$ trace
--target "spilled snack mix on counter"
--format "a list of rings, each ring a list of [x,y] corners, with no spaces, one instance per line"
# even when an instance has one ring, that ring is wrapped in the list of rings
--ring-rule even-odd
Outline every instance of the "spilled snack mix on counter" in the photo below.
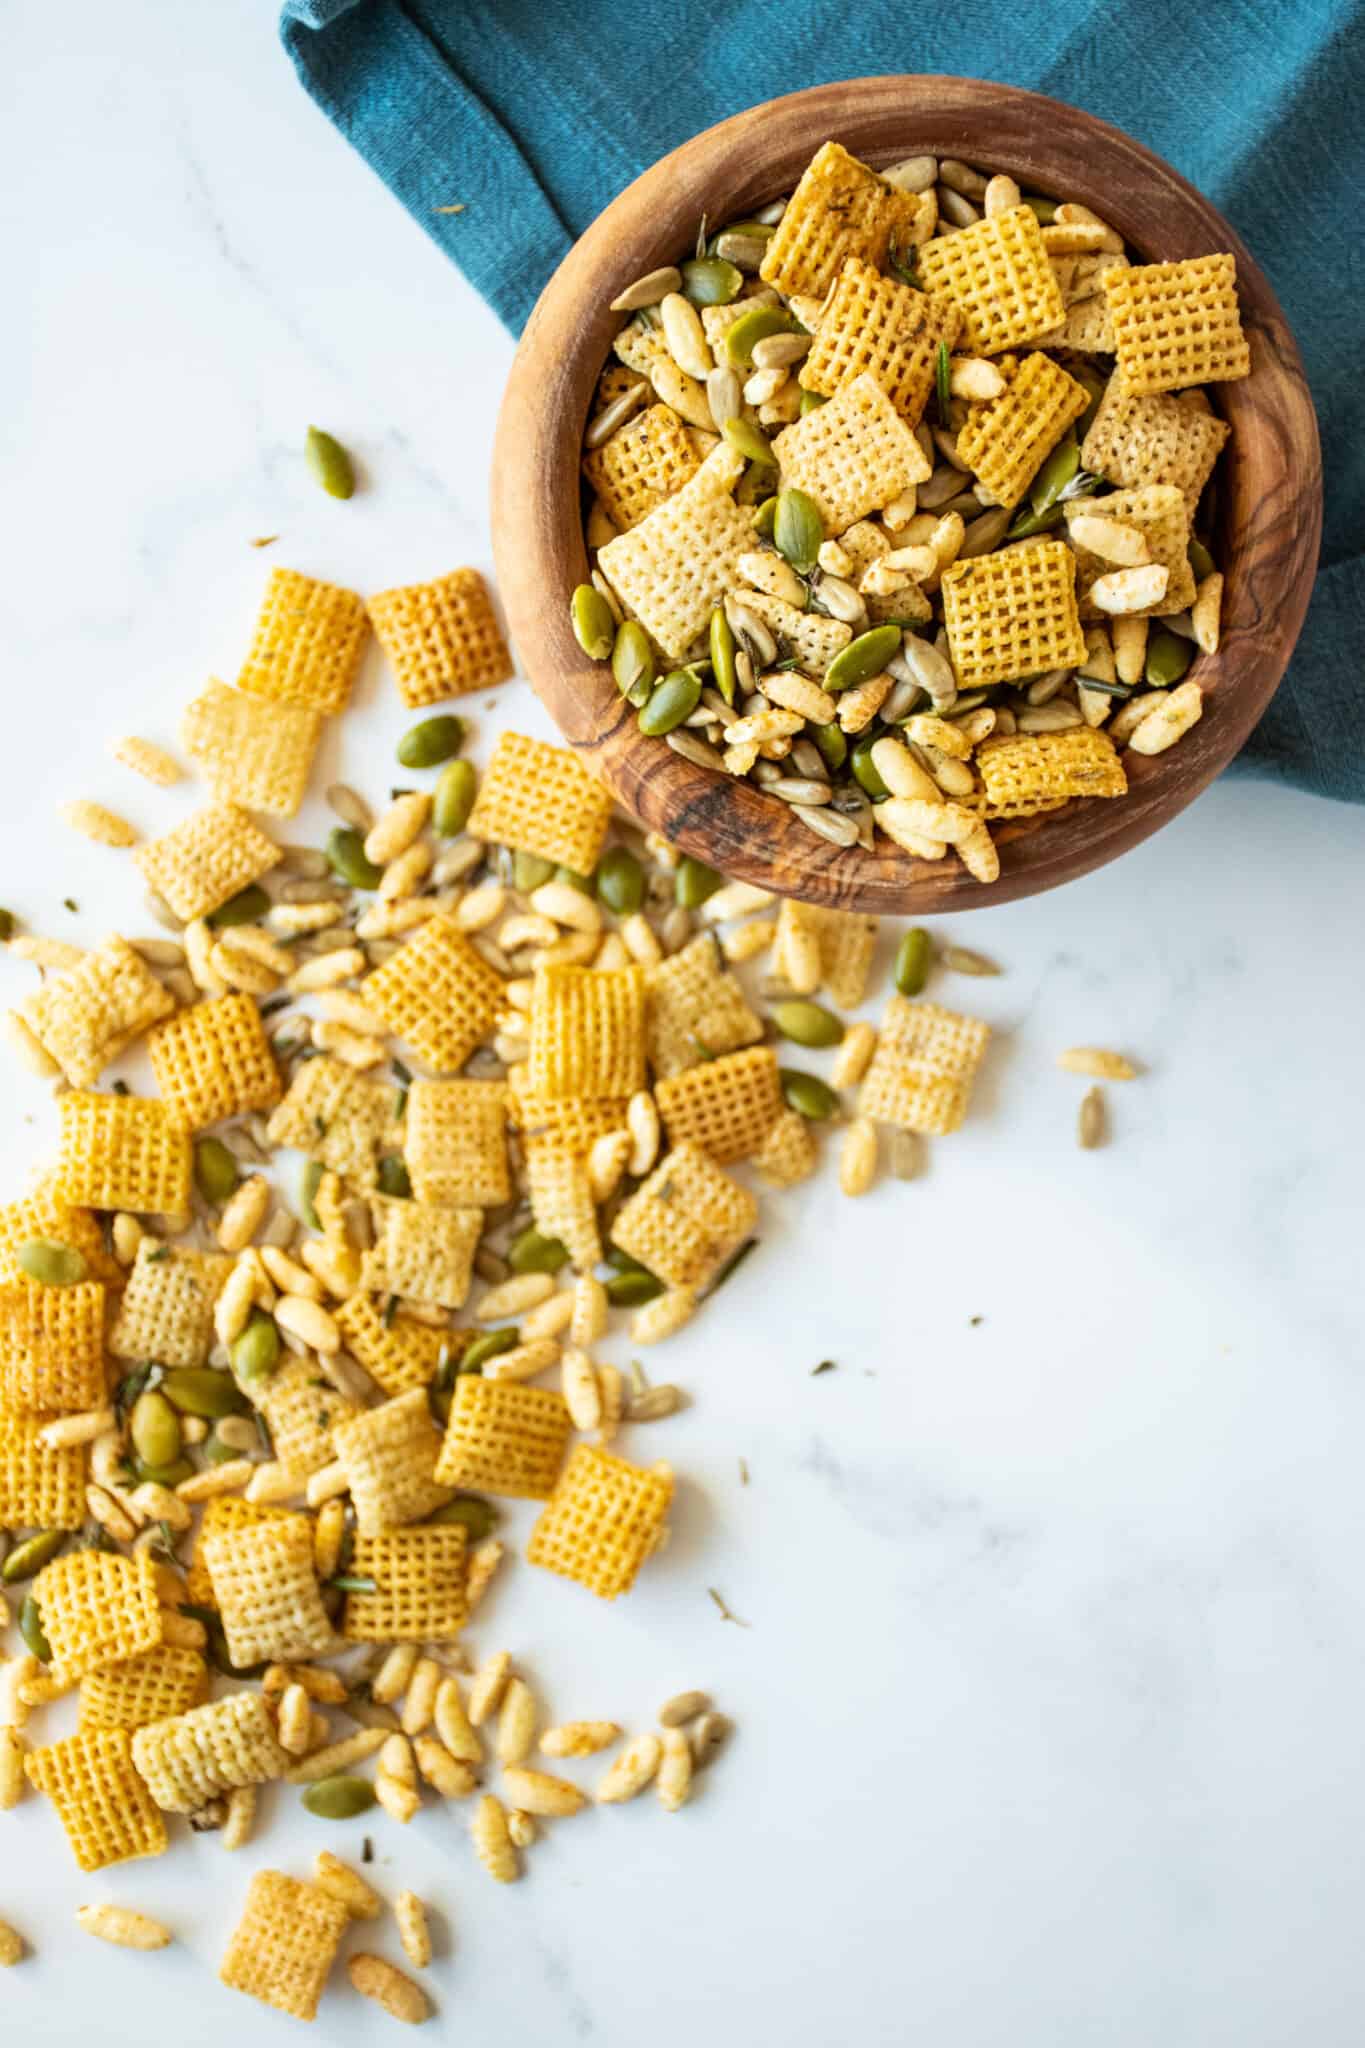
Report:
[[[1229,432],[1203,387],[1249,374],[1231,254],[1136,262],[1116,230],[1085,206],[1022,192],[1012,177],[919,155],[878,174],[831,140],[817,152],[790,198],[715,232],[702,220],[694,256],[627,285],[612,306],[626,315],[584,437],[590,579],[572,597],[573,630],[588,657],[607,662],[640,727],[694,764],[756,784],[834,846],[873,848],[879,831],[921,861],[955,854],[981,883],[1000,873],[993,826],[1127,793],[1125,757],[1161,754],[1201,718],[1204,695],[1190,662],[1219,645],[1223,579],[1199,530],[1205,491]]]

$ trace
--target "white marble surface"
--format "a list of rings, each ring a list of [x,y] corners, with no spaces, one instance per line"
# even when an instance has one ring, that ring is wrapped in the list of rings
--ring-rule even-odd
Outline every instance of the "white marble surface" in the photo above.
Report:
[[[449,1936],[431,1976],[448,2036],[470,2041],[836,2042],[981,2048],[1353,2048],[1359,2037],[1365,1788],[1359,1762],[1365,1381],[1358,1323],[1362,813],[1245,784],[1216,788],[1151,844],[1064,892],[956,922],[952,933],[1003,961],[999,982],[939,986],[1001,1027],[975,1113],[921,1183],[842,1203],[829,1176],[767,1206],[764,1245],[713,1311],[653,1362],[693,1390],[696,1405],[630,1448],[672,1458],[687,1479],[674,1547],[618,1610],[520,1570],[475,1640],[517,1646],[558,1713],[642,1718],[678,1684],[709,1685],[743,1730],[696,1804],[674,1820],[647,1804],[562,1825],[515,1890],[485,1880],[453,1812],[377,1829],[380,1881],[442,1902]],[[4,631],[3,896],[36,927],[86,940],[138,916],[128,866],[65,835],[53,807],[75,791],[109,800],[152,829],[189,805],[133,782],[104,753],[117,730],[172,737],[178,706],[208,672],[233,673],[268,558],[371,589],[488,557],[484,476],[510,345],[486,310],[297,91],[264,0],[202,10],[155,0],[54,14],[42,0],[5,9]],[[211,1838],[181,1840],[169,1860],[81,1878],[36,1799],[3,1820],[0,1906],[39,1950],[0,1987],[0,2037],[16,2043],[287,2042],[298,2030],[218,1988],[212,1974],[251,1867],[266,1861],[300,1872],[320,1842],[346,1843],[277,1799],[261,1839],[234,1860]],[[1085,1156],[1072,1139],[1078,1084],[1052,1069],[1058,1047],[1087,1039],[1132,1047],[1151,1072],[1114,1098],[1114,1145]],[[75,1933],[75,1904],[112,1896],[168,1916],[181,1939],[165,1956],[130,1958]],[[350,779],[381,789],[403,716],[376,672],[337,752]],[[362,456],[367,489],[347,506],[318,495],[297,456],[306,422],[327,424]],[[46,1092],[5,1067],[7,1192],[52,1139]],[[343,2046],[386,2039],[387,2020],[339,1988],[319,2034]],[[521,683],[478,722],[544,725]],[[751,1627],[725,1625],[706,1595],[714,1584]],[[11,1001],[31,971],[0,963],[0,996]]]

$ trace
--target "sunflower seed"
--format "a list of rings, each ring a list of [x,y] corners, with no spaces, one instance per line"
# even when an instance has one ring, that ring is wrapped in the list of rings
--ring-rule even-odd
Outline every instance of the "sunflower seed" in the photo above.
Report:
[[[343,783],[332,783],[325,792],[325,800],[332,811],[344,824],[363,834],[368,834],[374,822],[373,810],[366,800],[350,786]]]
[[[986,176],[962,160],[947,158],[940,161],[938,173],[938,182],[956,193],[975,199],[984,198],[988,180]]]
[[[284,903],[345,902],[350,891],[342,884],[326,877],[292,879],[285,883],[278,892],[278,900]]]
[[[1073,673],[1069,668],[1047,672],[1034,678],[1024,692],[1029,705],[1038,706],[1050,702],[1070,679]]]
[[[1003,538],[1013,515],[1008,507],[995,507],[970,520],[966,527],[962,544],[958,552],[958,559],[969,559],[991,552]]]
[[[486,849],[482,843],[472,839],[456,839],[437,859],[431,872],[432,883],[440,890],[464,879],[480,866],[485,857]]]
[[[746,273],[758,273],[767,249],[767,238],[733,231],[727,231],[717,236],[714,253]]]
[[[282,850],[282,858],[276,871],[281,877],[292,876],[310,879],[319,879],[331,873],[326,854],[317,848],[289,843]]]
[[[925,1149],[923,1140],[919,1134],[909,1130],[897,1129],[892,1136],[889,1155],[890,1170],[893,1177],[904,1181],[916,1178],[924,1171]]]
[[[1063,701],[1055,701],[1038,706],[1020,710],[1017,714],[1017,730],[1026,734],[1064,731],[1081,725],[1085,721],[1077,704]]]
[[[859,836],[858,828],[854,823],[826,808],[792,805],[792,814],[803,822],[812,833],[841,848],[847,848],[857,843]]]
[[[727,366],[718,366],[710,371],[706,379],[707,400],[717,431],[723,432],[726,422],[741,416],[743,409],[743,398],[740,378],[735,370]]]
[[[753,659],[766,668],[777,659],[777,644],[765,623],[752,612],[732,593],[727,593],[724,599],[724,610],[733,632],[744,642]]]
[[[949,946],[941,949],[939,956],[942,965],[953,971],[972,976],[982,977],[997,976],[1001,971],[997,964],[984,955],[969,949],[956,946]]]
[[[674,266],[664,266],[637,279],[610,303],[610,310],[618,312],[633,312],[645,307],[656,306],[667,294],[679,291],[682,280],[680,271]]]
[[[136,938],[129,942],[142,959],[150,966],[156,968],[174,968],[183,966],[186,957],[183,946],[174,941],[151,938]]]
[[[753,213],[751,217],[758,224],[775,226],[782,220],[789,202],[785,197],[773,202],[764,208]]]
[[[1077,1129],[1078,1143],[1083,1149],[1095,1149],[1105,1142],[1107,1134],[1107,1120],[1105,1099],[1101,1088],[1093,1087],[1085,1094],[1080,1106]]]
[[[179,932],[184,929],[184,921],[178,918],[161,896],[150,890],[144,893],[144,906],[151,917],[165,929],[172,932]]]
[[[961,491],[961,472],[947,463],[942,463],[928,480],[917,487],[920,510],[940,510]]]
[[[584,437],[585,446],[590,449],[598,447],[608,439],[645,404],[653,389],[646,379],[631,386],[605,408],[590,422]]]
[[[904,662],[917,685],[927,693],[935,710],[940,713],[952,708],[956,697],[956,677],[948,658],[935,645],[908,632],[903,636],[902,651]]]
[[[790,805],[817,806],[829,803],[831,793],[828,781],[796,777],[780,777],[769,785],[769,793]]]
[[[192,1005],[199,999],[200,991],[188,969],[178,967],[165,970],[159,975],[164,987],[181,1005]]]
[[[765,788],[784,778],[781,764],[770,760],[760,759],[753,764],[752,779]]]
[[[939,180],[939,167],[937,159],[931,155],[916,155],[897,161],[881,174],[887,183],[900,190],[913,193],[928,192]]]
[[[671,954],[680,950],[692,936],[693,924],[690,912],[680,905],[675,905],[662,920],[659,929],[659,938],[666,952]]]
[[[903,663],[905,658],[901,654],[888,663],[888,671],[897,675],[897,679],[882,705],[880,715],[886,725],[897,723],[912,713],[924,693],[912,675],[900,675],[897,671],[897,663]]]
[[[830,778],[828,768],[817,747],[809,740],[801,738],[794,742],[790,759],[793,766],[801,776],[811,780],[828,783]]]
[[[687,731],[676,729],[665,736],[666,744],[676,753],[695,765],[724,772],[724,761],[720,752],[706,741]]]
[[[813,336],[802,334],[773,334],[762,339],[753,346],[752,359],[756,369],[765,370],[787,368],[803,359],[811,349]]]
[[[816,588],[816,596],[819,604],[832,618],[854,627],[863,625],[867,616],[865,602],[851,584],[839,577],[822,576]]]

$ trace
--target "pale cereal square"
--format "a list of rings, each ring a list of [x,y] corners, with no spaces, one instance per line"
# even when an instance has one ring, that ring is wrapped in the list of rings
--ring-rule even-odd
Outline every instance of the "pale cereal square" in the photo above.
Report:
[[[503,1082],[471,1080],[415,1080],[410,1088],[405,1118],[404,1156],[418,1201],[464,1207],[494,1207],[508,1200],[511,1192],[506,1141],[508,1090]]]
[[[1085,501],[1077,501],[1067,507],[1068,531],[1072,520],[1088,512],[1138,530],[1146,539],[1150,561],[1168,568],[1168,583],[1161,597],[1132,616],[1175,613],[1184,610],[1194,601],[1196,582],[1189,561],[1189,506],[1185,493],[1173,484],[1150,484]],[[1099,577],[1113,572],[1115,565],[1073,541],[1080,615],[1082,619],[1104,616],[1089,594]]]
[[[739,980],[727,966],[716,935],[705,931],[648,972],[648,1058],[656,1077],[671,1076],[703,1060],[756,1043],[763,1035],[763,1023],[749,1004]]]
[[[882,509],[910,485],[925,481],[932,471],[910,426],[902,419],[876,379],[866,371],[841,388],[835,396],[782,431],[773,442],[784,488],[798,488],[811,497],[821,515],[827,534],[840,532],[871,512]]]
[[[1214,415],[1196,411],[1176,397],[1160,393],[1141,395],[1126,394],[1117,375],[1111,377],[1081,450],[1084,468],[1123,489],[1166,484],[1182,491],[1191,517],[1230,431],[1226,422]]]
[[[743,460],[727,442],[720,443],[682,487],[630,530],[607,543],[598,554],[599,567],[625,606],[671,659],[682,659],[709,624],[711,612],[738,579],[738,559],[754,546],[754,529],[748,513],[736,504],[732,492],[744,465]]]
[[[860,1115],[927,1135],[944,1135],[958,1128],[965,1116],[975,1078],[991,1035],[987,1024],[932,1004],[910,1001],[898,995],[891,998],[880,1024],[877,1046],[859,1092]]]
[[[334,1436],[336,1455],[345,1468],[360,1534],[369,1535],[426,1518],[448,1500],[448,1490],[434,1479],[441,1441],[431,1416],[424,1388],[415,1388],[338,1425]]]
[[[338,1060],[323,1054],[296,1067],[289,1089],[271,1117],[268,1132],[271,1144],[294,1147],[365,1192],[376,1185],[380,1156],[400,1150],[402,1132],[397,1118],[398,1100],[396,1088],[356,1072]]]
[[[184,709],[180,735],[186,753],[197,763],[216,800],[284,817],[294,817],[303,799],[322,727],[322,714],[302,704],[269,701],[214,680]]]
[[[462,1306],[468,1295],[473,1257],[484,1224],[480,1208],[440,1207],[412,1199],[376,1199],[373,1205],[376,1218],[376,1243],[365,1255],[361,1279],[362,1287],[380,1295],[396,1295],[412,1301],[452,1309]]]
[[[712,1278],[753,1229],[758,1216],[755,1199],[697,1145],[685,1143],[673,1148],[619,1209],[612,1230],[612,1242],[670,1286],[696,1288]]]
[[[192,1368],[204,1365],[214,1341],[214,1307],[233,1263],[229,1256],[185,1249],[146,1237],[142,1239],[108,1340],[113,1356],[130,1361],[154,1361],[168,1368]]]
[[[681,421],[670,407],[657,403],[627,422],[598,447],[587,452],[582,468],[611,520],[622,531],[628,530],[681,487],[696,470],[700,462]]]
[[[50,977],[20,1005],[21,1016],[75,1088],[93,1087],[106,1066],[175,1006],[173,998],[124,939],[113,933],[70,970]]]
[[[315,2019],[319,2000],[349,1918],[346,1905],[315,1887],[271,1870],[260,1870],[252,1878],[244,1912],[228,1946],[219,1973],[221,1982],[296,2018],[308,2021]]]
[[[1225,253],[1110,272],[1103,281],[1113,327],[1117,372],[1122,390],[1137,395],[1171,391],[1205,383],[1240,379],[1250,373],[1250,349],[1242,328],[1237,296],[1235,257]]]
[[[230,804],[214,803],[200,810],[167,833],[136,848],[133,857],[148,885],[161,896],[175,915],[187,922],[209,913],[274,867],[282,857],[281,849],[254,825],[244,812]]]

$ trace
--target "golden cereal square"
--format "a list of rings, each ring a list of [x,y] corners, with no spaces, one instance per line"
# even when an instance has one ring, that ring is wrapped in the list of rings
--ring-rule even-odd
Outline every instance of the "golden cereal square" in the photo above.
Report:
[[[1124,767],[1108,734],[1096,728],[1077,728],[1065,731],[1030,735],[993,736],[981,744],[976,758],[987,804],[996,807],[1086,796],[1113,797],[1127,793]]]
[[[80,1681],[79,1724],[82,1731],[107,1727],[132,1730],[199,1705],[209,1696],[208,1668],[199,1650],[162,1644],[135,1657],[87,1672]]]
[[[91,1208],[146,1214],[181,1214],[190,1208],[191,1146],[188,1129],[165,1103],[157,1099],[72,1091],[61,1097],[59,1170],[62,1191],[71,1203]]]
[[[364,1643],[437,1642],[455,1638],[467,1619],[466,1578],[467,1531],[459,1524],[397,1528],[372,1537],[357,1536],[348,1572],[375,1581],[375,1592],[353,1592],[347,1595],[342,1632],[347,1641]]]
[[[794,656],[802,670],[821,678],[832,660],[853,638],[851,627],[841,621],[815,612],[803,612],[781,599],[765,593],[745,589],[740,595],[745,609],[763,621],[778,641],[781,654]]]
[[[1191,517],[1231,430],[1224,420],[1195,410],[1176,397],[1159,393],[1134,396],[1125,392],[1117,375],[1110,379],[1081,449],[1083,467],[1121,488],[1160,484],[1173,486],[1183,492]]]
[[[90,1872],[123,1862],[163,1853],[169,1843],[163,1818],[132,1762],[127,1729],[90,1729],[29,1753],[24,1766],[32,1784],[52,1800],[81,1870]]]
[[[151,973],[137,952],[117,935],[110,935],[73,968],[51,977],[19,1006],[21,1015],[74,1088],[93,1087],[105,1067],[175,1006],[172,996]]]
[[[1041,540],[954,565],[942,575],[942,601],[952,663],[963,691],[1049,670],[1076,667],[1085,657],[1085,641],[1077,607],[1074,556],[1064,541]]]
[[[648,1058],[657,1077],[671,1076],[706,1059],[751,1045],[763,1037],[763,1024],[750,1006],[736,976],[728,968],[715,935],[705,931],[648,972]]]
[[[622,531],[631,528],[686,482],[700,464],[682,422],[670,407],[658,403],[628,421],[603,444],[587,453],[582,467],[615,527]]]
[[[928,1135],[943,1135],[959,1127],[965,1115],[974,1081],[991,1034],[987,1024],[934,1005],[912,1001],[893,995],[880,1023],[877,1046],[860,1090],[859,1111],[863,1116]]]
[[[36,1238],[52,1239],[78,1252],[86,1260],[87,1276],[111,1287],[123,1286],[124,1272],[107,1247],[100,1219],[87,1209],[74,1206],[62,1194],[56,1172],[47,1171],[37,1177],[29,1194],[0,1207],[0,1284],[23,1277],[16,1255],[21,1247]]]
[[[613,352],[625,370],[650,378],[657,363],[672,356],[660,328],[645,326],[638,317],[627,321],[613,342]]]
[[[872,374],[902,418],[912,427],[918,423],[935,383],[939,344],[954,347],[961,327],[961,315],[953,304],[904,286],[854,257],[847,258],[822,313],[813,345],[798,372],[803,388],[831,397],[864,371]]]
[[[822,987],[840,1009],[856,1009],[864,999],[876,944],[878,919],[860,913],[847,913],[786,898],[780,905],[774,955],[781,962],[789,938],[808,935],[814,939],[819,952]]]
[[[751,515],[736,503],[732,491],[744,467],[743,458],[724,441],[703,462],[685,484],[628,531],[605,543],[597,555],[600,569],[623,604],[671,659],[682,659],[708,625],[712,610],[738,580],[738,559],[755,545]]]
[[[571,751],[517,733],[503,732],[497,739],[467,826],[473,837],[551,860],[587,877],[596,867],[611,815],[611,796]]]
[[[266,1783],[282,1777],[293,1761],[279,1743],[270,1710],[260,1693],[240,1692],[136,1728],[131,1737],[132,1760],[158,1807],[165,1812],[192,1814],[218,1796],[242,1786]]]
[[[527,1140],[524,1150],[525,1186],[535,1225],[541,1235],[561,1242],[578,1272],[589,1272],[601,1259],[600,1230],[584,1154],[554,1139]]]
[[[203,1606],[216,1606],[212,1583],[203,1554],[204,1544],[210,1536],[288,1518],[296,1512],[281,1506],[251,1502],[238,1495],[222,1495],[210,1499],[204,1506],[197,1537],[186,1576],[186,1592],[190,1603]]]
[[[925,481],[932,472],[910,425],[902,418],[875,377],[865,371],[840,388],[835,396],[781,431],[773,442],[784,487],[800,489],[813,499],[829,533],[839,532],[889,503],[910,485]]]
[[[919,249],[918,271],[926,289],[956,305],[963,317],[962,344],[971,352],[996,355],[1062,324],[1065,312],[1061,291],[1048,259],[1039,222],[1029,208],[1022,205],[931,240]]]
[[[192,1004],[158,1026],[150,1035],[148,1049],[160,1096],[193,1129],[230,1117],[273,1108],[281,1100],[282,1080],[254,998],[243,993],[235,992]]]
[[[0,1409],[13,1414],[51,1414],[78,1412],[101,1407],[107,1398],[107,1374],[104,1352],[105,1287],[99,1282],[84,1282],[60,1289],[20,1280],[0,1284]]]
[[[40,1571],[33,1586],[52,1653],[52,1665],[73,1682],[101,1665],[134,1657],[160,1644],[163,1633],[162,1612],[157,1598],[155,1564],[144,1551],[128,1556],[86,1548],[59,1556]]]
[[[426,706],[484,687],[499,684],[513,674],[513,664],[482,576],[473,568],[460,568],[427,583],[392,589],[370,598],[368,610],[376,635],[394,671],[402,701],[410,707]]]
[[[337,1424],[360,1412],[358,1404],[337,1390],[323,1377],[311,1356],[288,1356],[255,1395],[256,1403],[268,1429],[276,1461],[289,1472],[303,1477],[333,1462],[332,1431]]]
[[[999,398],[971,408],[958,437],[958,455],[974,472],[982,489],[994,504],[1013,507],[1020,499],[1047,456],[1091,402],[1088,391],[1047,356],[1036,351],[1025,358]]]
[[[482,958],[451,918],[437,914],[428,919],[394,955],[360,983],[361,999],[382,1019],[389,1030],[438,1073],[457,1071],[494,1029],[504,1001],[502,976]]]
[[[230,804],[213,803],[203,808],[168,832],[135,848],[133,857],[148,885],[161,896],[176,916],[187,922],[209,913],[274,867],[282,857],[280,848],[254,825],[242,810]]]
[[[377,1232],[375,1245],[365,1256],[360,1285],[371,1291],[449,1309],[462,1306],[469,1292],[473,1258],[483,1226],[482,1212],[476,1208],[437,1207],[411,1199],[380,1199],[375,1200]]]
[[[379,1157],[400,1150],[402,1129],[397,1119],[398,1096],[394,1087],[359,1074],[337,1059],[323,1055],[297,1065],[288,1090],[271,1117],[268,1129],[271,1144],[294,1147],[365,1192],[376,1186]]]
[[[502,1081],[458,1080],[414,1080],[409,1090],[405,1119],[404,1155],[416,1198],[422,1202],[464,1207],[495,1207],[509,1200],[511,1192],[506,1139],[508,1089]]]
[[[537,971],[532,999],[528,1085],[540,1097],[627,1097],[644,1085],[646,980],[640,967],[600,970],[553,962]]]
[[[266,700],[214,681],[186,707],[181,720],[181,740],[187,754],[196,762],[216,800],[288,818],[294,816],[303,800],[322,728],[322,714],[302,704]]]
[[[336,713],[346,708],[361,661],[369,627],[363,599],[351,591],[309,578],[291,569],[275,568],[270,574],[250,653],[237,681],[241,690],[278,703],[308,707],[320,713]]]
[[[807,1178],[815,1171],[819,1161],[818,1150],[810,1122],[794,1110],[785,1109],[775,1121],[753,1161],[756,1171],[771,1185],[780,1188],[792,1186]]]
[[[489,1380],[474,1373],[459,1375],[436,1473],[450,1486],[519,1498],[547,1499],[553,1491],[562,1466],[572,1427],[567,1403],[559,1392],[508,1381]]]
[[[654,1094],[671,1145],[695,1144],[722,1166],[759,1152],[783,1105],[777,1058],[771,1046],[757,1046],[715,1058],[658,1080]]]
[[[429,1385],[439,1367],[443,1350],[447,1348],[447,1333],[399,1314],[389,1316],[372,1297],[358,1290],[334,1310],[346,1348],[385,1393],[392,1396]]]
[[[555,1146],[585,1160],[597,1138],[626,1127],[628,1101],[626,1097],[589,1098],[584,1096],[549,1099],[534,1093],[517,1075],[525,1075],[525,1061],[512,1069],[509,1079],[509,1121],[529,1148],[537,1144]]]
[[[824,297],[850,256],[877,268],[886,261],[893,242],[909,239],[918,211],[916,196],[896,190],[835,141],[823,143],[803,174],[769,242],[760,270],[761,280],[787,294]]]
[[[1150,484],[1091,500],[1077,501],[1067,508],[1068,524],[1085,512],[1137,529],[1146,539],[1150,561],[1168,568],[1167,588],[1159,599],[1131,616],[1178,613],[1194,601],[1196,583],[1189,561],[1189,510],[1187,496],[1174,484]],[[1073,541],[1080,616],[1085,619],[1105,616],[1089,594],[1099,577],[1113,573],[1116,566]]]
[[[447,1501],[450,1492],[434,1478],[442,1441],[430,1415],[425,1389],[415,1388],[338,1425],[334,1434],[336,1456],[345,1468],[359,1533],[366,1536],[424,1519]]]
[[[219,1974],[222,1983],[300,2020],[315,2020],[319,2001],[349,1919],[347,1905],[312,1886],[271,1870],[260,1870],[253,1875],[243,1915],[226,1950]]]
[[[205,1363],[214,1341],[213,1309],[233,1263],[228,1256],[183,1249],[143,1237],[108,1342],[113,1356],[130,1361],[154,1361],[166,1367],[198,1367]]]
[[[613,1599],[631,1588],[642,1564],[662,1541],[673,1494],[673,1474],[665,1463],[644,1469],[595,1446],[580,1443],[574,1450],[559,1483],[532,1531],[527,1553],[528,1561],[577,1582],[604,1599]]]
[[[686,1142],[673,1147],[648,1178],[629,1196],[616,1215],[611,1234],[613,1243],[670,1286],[696,1288],[712,1278],[755,1227],[758,1207],[752,1194],[736,1182],[698,1145]]]
[[[84,1494],[86,1458],[84,1446],[49,1448],[41,1442],[39,1432],[53,1416],[19,1416],[0,1409],[0,1527],[77,1530],[85,1518]]]
[[[1168,392],[1204,383],[1240,379],[1250,373],[1250,351],[1241,324],[1237,295],[1235,258],[1230,254],[1215,254],[1176,262],[1137,266],[1106,273],[1103,283],[1113,327],[1117,374],[1122,391],[1134,395]]]
[[[200,1538],[199,1551],[212,1583],[214,1603],[220,1612],[230,1662],[241,1671],[263,1660],[286,1662],[330,1655],[339,1647],[323,1607],[314,1567],[312,1519],[296,1512],[233,1528],[218,1528]]]

